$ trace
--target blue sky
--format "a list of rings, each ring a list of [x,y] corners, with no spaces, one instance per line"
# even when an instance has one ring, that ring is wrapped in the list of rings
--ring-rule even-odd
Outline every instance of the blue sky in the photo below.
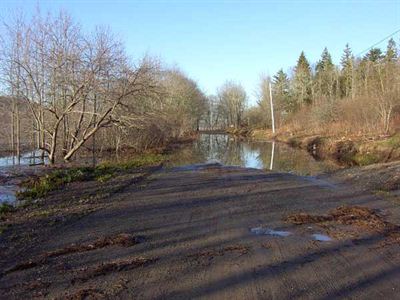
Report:
[[[186,73],[198,82],[200,86],[206,93],[211,94],[227,79],[234,80],[242,83],[254,104],[254,93],[261,73],[272,75],[281,68],[287,70],[295,64],[300,53],[303,49],[311,62],[317,61],[324,47],[328,47],[335,62],[339,61],[344,46],[348,41],[355,55],[394,31],[400,29],[400,0],[394,1],[287,1],[197,1],[193,0],[177,1],[123,1],[113,0],[94,1],[84,0],[37,1],[1,0],[0,5],[0,16],[5,18],[10,10],[22,8],[28,15],[32,13],[38,2],[43,11],[57,11],[61,8],[66,10],[88,31],[99,25],[107,25],[125,41],[128,52],[134,57],[139,57],[147,53],[160,58],[171,66],[177,65]],[[400,33],[393,37],[400,44]],[[386,48],[386,41],[381,46]]]

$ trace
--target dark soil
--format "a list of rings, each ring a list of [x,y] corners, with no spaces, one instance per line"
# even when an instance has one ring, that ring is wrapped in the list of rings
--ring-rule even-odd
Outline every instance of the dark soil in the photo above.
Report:
[[[196,298],[233,299],[290,299],[397,298],[400,281],[400,235],[397,229],[400,222],[400,199],[394,195],[389,198],[356,185],[344,175],[318,178],[273,173],[252,169],[215,166],[188,170],[173,170],[143,169],[117,176],[104,183],[90,181],[70,183],[40,199],[5,215],[0,225],[3,230],[0,236],[0,299],[28,299],[32,298],[61,299],[186,299]],[[251,229],[259,227],[279,232],[286,231],[291,235],[254,234]],[[333,240],[325,242],[313,239],[314,234],[328,235]]]

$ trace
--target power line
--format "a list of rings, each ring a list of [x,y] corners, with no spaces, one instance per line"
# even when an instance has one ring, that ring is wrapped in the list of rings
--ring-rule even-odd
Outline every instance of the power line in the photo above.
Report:
[[[367,48],[356,55],[357,56],[359,56],[369,50],[378,45],[389,38],[400,32],[400,29],[397,30],[389,35],[382,39],[378,42]]]

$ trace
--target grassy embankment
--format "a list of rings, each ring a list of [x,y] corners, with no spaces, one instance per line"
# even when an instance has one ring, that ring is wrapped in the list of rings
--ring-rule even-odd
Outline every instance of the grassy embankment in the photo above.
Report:
[[[132,185],[139,187],[146,185],[147,177],[160,167],[167,158],[167,154],[142,154],[121,162],[104,162],[95,167],[52,167],[43,175],[29,178],[21,184],[24,190],[17,195],[21,202],[16,206],[5,203],[0,205],[0,234],[18,226],[23,232],[25,227],[33,226],[38,222],[50,227],[54,225],[63,223],[74,218],[78,218],[101,208],[108,204],[109,197]]]
[[[298,134],[294,134],[287,132],[279,132],[274,135],[270,130],[255,130],[249,135],[254,139],[274,140],[286,143],[294,147],[305,149],[313,155],[319,158],[332,158],[344,165],[349,166],[364,166],[376,163],[382,163],[400,160],[400,133],[391,136],[371,138],[372,137],[344,137],[316,135]]]
[[[159,165],[165,160],[165,155],[157,154],[146,154],[121,162],[104,162],[95,167],[78,167],[57,169],[43,176],[36,178],[32,178],[24,182],[22,187],[26,189],[18,194],[18,198],[26,200],[40,198],[46,196],[49,192],[57,189],[69,183],[79,181],[86,181],[95,180],[101,183],[105,182],[118,175],[129,172],[129,170]]]

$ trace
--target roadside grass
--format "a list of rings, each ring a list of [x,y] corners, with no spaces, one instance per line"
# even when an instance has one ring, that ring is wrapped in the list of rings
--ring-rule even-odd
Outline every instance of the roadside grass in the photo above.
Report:
[[[146,154],[121,162],[104,162],[95,167],[81,167],[62,169],[56,170],[41,177],[29,179],[21,185],[25,189],[17,194],[17,198],[25,200],[31,200],[44,197],[50,192],[58,189],[67,184],[72,182],[96,180],[97,181],[103,183],[111,179],[117,175],[128,171],[134,169],[159,165],[161,163],[166,159],[165,155],[157,154]]]
[[[14,210],[14,206],[11,205],[7,203],[4,203],[0,204],[0,216],[2,216],[7,213],[12,212]]]
[[[400,148],[400,133],[397,134],[392,136],[386,140],[385,139],[385,143],[389,146],[393,148]]]
[[[365,166],[380,162],[382,159],[378,156],[372,153],[367,153],[361,154],[363,153],[356,153],[352,158],[357,165],[360,166]]]

